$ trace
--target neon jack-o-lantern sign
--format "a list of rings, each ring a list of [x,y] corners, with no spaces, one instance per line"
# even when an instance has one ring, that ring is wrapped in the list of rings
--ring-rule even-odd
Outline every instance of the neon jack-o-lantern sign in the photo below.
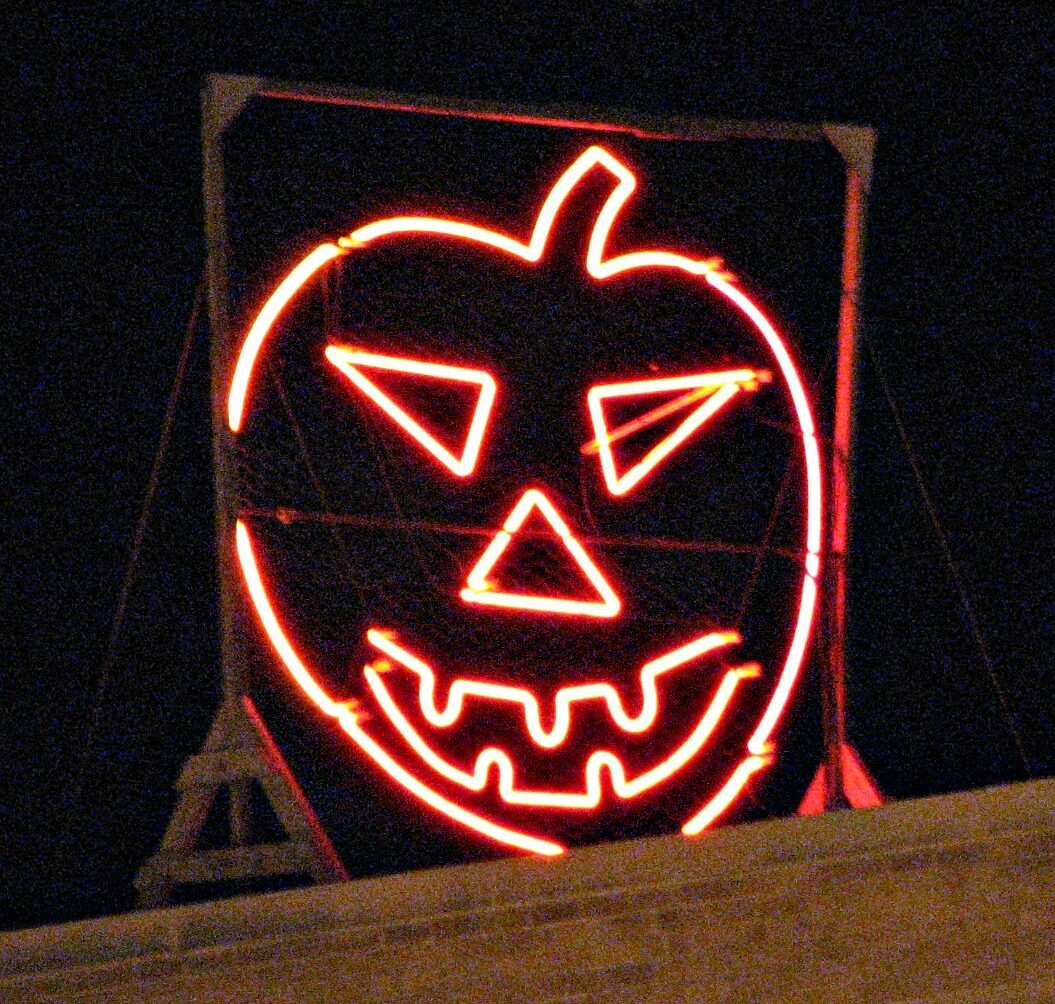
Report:
[[[253,607],[274,652],[306,697],[339,726],[386,776],[432,809],[495,841],[541,855],[562,852],[559,821],[631,806],[672,785],[683,783],[681,832],[697,835],[725,812],[752,778],[774,759],[773,737],[801,673],[816,608],[822,520],[821,468],[811,407],[792,357],[777,328],[714,259],[697,259],[661,249],[608,254],[609,237],[637,182],[630,170],[610,152],[593,145],[572,162],[546,196],[527,242],[484,226],[433,216],[397,216],[366,223],[335,243],[322,243],[295,266],[271,293],[241,344],[228,392],[228,426],[238,436],[249,418],[261,357],[279,341],[283,319],[327,266],[355,267],[357,256],[407,240],[435,254],[490,255],[524,269],[545,261],[552,233],[569,200],[587,179],[602,177],[610,189],[592,224],[585,250],[585,280],[609,289],[634,276],[677,277],[734,318],[759,348],[753,361],[712,354],[714,361],[671,374],[613,372],[580,388],[581,413],[566,418],[577,456],[594,465],[596,490],[614,506],[627,505],[661,480],[673,459],[690,451],[759,392],[782,394],[792,433],[803,509],[786,612],[788,622],[777,655],[764,662],[750,657],[750,643],[734,626],[700,622],[694,628],[649,626],[645,658],[564,678],[558,665],[547,686],[529,685],[490,665],[447,665],[444,651],[426,651],[397,624],[367,612],[350,647],[359,665],[356,698],[337,695],[311,663],[311,638],[295,637],[295,611],[281,610],[268,581],[273,577],[247,515],[235,527],[238,560]],[[465,617],[544,622],[552,633],[602,630],[633,617],[634,598],[626,595],[619,566],[585,531],[587,518],[548,484],[504,484],[498,525],[469,539],[458,575],[439,587],[448,610],[453,601]],[[360,406],[359,416],[403,440],[449,492],[466,490],[486,471],[504,404],[519,389],[502,381],[501,365],[484,368],[370,344],[368,332],[323,345],[324,364]],[[434,428],[399,390],[401,380],[463,392],[473,404],[467,430],[458,443]],[[517,580],[517,549],[525,541],[544,540],[582,584],[579,594]],[[733,754],[723,747],[725,769],[706,791],[697,789],[693,767],[714,754],[716,741],[747,691],[754,694],[753,717]],[[672,681],[693,672],[692,708],[673,737],[664,732]],[[590,743],[577,736],[587,718],[594,723]],[[566,767],[546,781],[547,758]],[[458,746],[452,739],[471,726],[473,739]],[[496,738],[480,741],[481,728]]]

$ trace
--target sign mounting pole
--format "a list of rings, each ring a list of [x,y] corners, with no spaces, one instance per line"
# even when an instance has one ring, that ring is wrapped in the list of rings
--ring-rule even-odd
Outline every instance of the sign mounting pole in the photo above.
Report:
[[[824,760],[798,811],[804,814],[855,807],[862,808],[880,804],[884,800],[846,737],[845,683],[846,667],[845,659],[848,585],[847,564],[850,524],[854,395],[857,373],[865,218],[872,174],[875,134],[869,127],[826,126],[827,138],[842,156],[847,167],[840,305],[838,318],[835,405],[830,477],[830,525],[827,537],[826,641],[822,671],[822,717],[824,741]]]
[[[222,697],[216,716],[200,753],[189,758],[177,783],[178,801],[158,851],[140,870],[135,883],[140,907],[167,906],[177,885],[192,883],[234,883],[292,875],[307,875],[317,882],[338,881],[348,876],[330,841],[249,696],[250,676],[235,576],[235,527],[238,515],[237,465],[233,439],[225,419],[226,386],[229,378],[231,308],[228,284],[229,243],[226,212],[223,137],[263,82],[257,78],[210,75],[202,95],[203,192],[207,262],[207,286],[211,339],[210,362],[213,433],[213,463],[222,664]],[[227,793],[229,847],[204,851],[197,846],[211,808],[222,789]],[[289,838],[278,842],[255,842],[250,794],[256,784]]]

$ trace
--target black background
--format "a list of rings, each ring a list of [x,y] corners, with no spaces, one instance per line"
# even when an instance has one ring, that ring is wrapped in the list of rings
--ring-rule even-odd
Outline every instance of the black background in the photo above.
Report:
[[[9,789],[0,800],[5,839],[0,910],[8,927],[111,912],[131,905],[133,871],[156,846],[172,806],[170,787],[181,762],[200,745],[219,692],[205,342],[195,350],[113,673],[103,691],[96,743],[84,748],[115,607],[202,258],[198,92],[205,71],[244,72],[416,92],[525,102],[623,106],[664,114],[867,122],[880,134],[867,255],[867,323],[991,654],[993,675],[1006,697],[1006,714],[972,635],[870,362],[863,365],[859,414],[849,689],[852,737],[885,792],[898,799],[1052,774],[1055,767],[1050,513],[1052,358],[1048,297],[1051,262],[1051,24],[1041,5],[1013,4],[995,14],[955,6],[831,16],[824,5],[797,4],[776,15],[701,13],[676,3],[615,3],[587,12],[569,5],[510,5],[500,14],[375,7],[282,16],[272,7],[231,14],[221,6],[100,5],[77,13],[21,8],[9,46],[18,80],[6,115],[10,199],[2,251],[6,278],[4,492],[4,749]],[[476,851],[437,832],[395,855],[386,850],[385,813],[360,814],[354,793],[327,791],[326,818],[353,875],[466,859]],[[287,751],[310,785],[314,756],[293,744]],[[770,796],[776,810],[796,801],[790,789]]]

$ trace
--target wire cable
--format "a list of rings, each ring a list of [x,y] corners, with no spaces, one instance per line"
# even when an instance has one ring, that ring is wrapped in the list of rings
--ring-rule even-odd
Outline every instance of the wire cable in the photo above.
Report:
[[[1008,698],[996,672],[995,665],[949,543],[932,497],[925,481],[920,463],[908,437],[907,431],[880,363],[877,351],[869,338],[862,337],[867,348],[881,388],[889,408],[901,443],[905,451],[933,530],[939,542],[980,657],[987,672],[1018,754],[1028,777],[1032,779],[1035,775],[1010,708]]]
[[[197,285],[164,415],[161,434],[140,511],[99,675],[94,692],[83,748],[81,770],[75,796],[78,801],[93,751],[101,719],[106,693],[113,674],[119,642],[138,570],[157,488],[174,425],[177,408],[184,382],[204,300],[206,279],[204,269]]]

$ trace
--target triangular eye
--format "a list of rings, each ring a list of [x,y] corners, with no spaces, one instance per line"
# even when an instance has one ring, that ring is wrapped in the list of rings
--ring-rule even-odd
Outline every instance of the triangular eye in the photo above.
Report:
[[[613,496],[626,494],[742,391],[752,391],[772,377],[767,371],[741,370],[695,374],[679,377],[651,379],[593,386],[588,393],[588,405],[595,439],[581,448],[583,454],[598,453],[607,487]],[[656,442],[653,436],[649,450],[618,473],[612,444],[626,440],[668,418],[680,414],[685,414],[674,428]],[[612,428],[605,413],[605,402],[624,401],[628,398],[644,398],[652,407]]]
[[[474,470],[480,452],[483,436],[496,395],[495,379],[484,371],[368,352],[330,344],[324,354],[368,399],[434,457],[459,477],[465,477]],[[411,402],[420,400],[422,389],[436,393],[448,390],[450,384],[468,385],[476,398],[467,434],[457,453],[426,428],[420,412]],[[384,389],[374,380],[379,379],[376,371],[384,372],[386,378]],[[375,371],[373,381],[364,371]],[[448,387],[440,386],[439,381],[447,381]],[[411,412],[419,411],[416,418]]]

